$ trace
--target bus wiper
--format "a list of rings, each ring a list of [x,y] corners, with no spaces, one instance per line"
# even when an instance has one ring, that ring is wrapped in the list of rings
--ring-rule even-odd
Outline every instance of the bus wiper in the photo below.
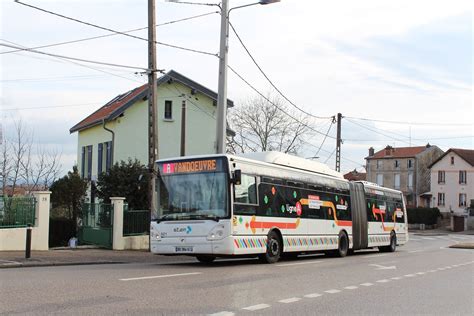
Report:
[[[164,220],[168,218],[171,214],[167,214],[165,215],[164,215],[160,217],[155,220],[158,224],[159,223]]]
[[[215,215],[209,214],[193,214],[195,215],[191,215],[191,219],[209,219],[214,221],[219,222],[220,218]]]

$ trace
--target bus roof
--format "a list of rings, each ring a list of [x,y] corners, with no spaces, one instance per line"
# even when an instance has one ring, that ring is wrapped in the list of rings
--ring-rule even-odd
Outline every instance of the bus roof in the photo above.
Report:
[[[239,157],[247,158],[252,160],[256,160],[272,164],[313,172],[330,176],[341,179],[344,179],[343,175],[336,171],[331,169],[325,164],[292,155],[287,154],[273,151],[267,152],[256,152],[240,155]]]

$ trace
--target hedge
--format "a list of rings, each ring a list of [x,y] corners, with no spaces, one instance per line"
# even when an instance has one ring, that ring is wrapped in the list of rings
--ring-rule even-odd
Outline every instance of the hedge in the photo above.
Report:
[[[425,208],[419,207],[417,208],[407,208],[408,222],[410,224],[417,224],[434,225],[438,222],[438,218],[442,218],[442,216],[438,208]]]

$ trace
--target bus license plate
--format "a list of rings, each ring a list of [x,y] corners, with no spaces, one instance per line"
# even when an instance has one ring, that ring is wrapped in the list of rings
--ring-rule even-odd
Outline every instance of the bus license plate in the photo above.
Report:
[[[188,247],[178,246],[179,247],[175,247],[175,252],[185,253],[188,252],[193,252],[193,247],[189,247],[188,245]]]

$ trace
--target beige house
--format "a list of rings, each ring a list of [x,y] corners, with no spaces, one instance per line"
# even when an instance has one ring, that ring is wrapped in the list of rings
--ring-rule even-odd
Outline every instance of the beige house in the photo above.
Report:
[[[463,212],[470,204],[471,200],[474,200],[474,150],[460,149],[451,148],[447,152],[432,163],[429,167],[431,171],[431,189],[430,193],[432,197],[432,207],[438,207],[440,211],[445,213],[458,212]]]
[[[116,97],[71,128],[70,133],[78,132],[78,153],[77,158],[79,171],[82,177],[94,181],[100,173],[104,172],[113,164],[122,160],[137,159],[144,164],[148,164],[148,85],[143,85]],[[209,154],[215,152],[217,93],[186,77],[172,70],[158,79],[157,96],[157,116],[156,123],[158,127],[158,159],[179,156],[183,153],[187,155]],[[234,103],[228,99],[227,106],[232,107]]]
[[[405,197],[408,206],[425,206],[426,204],[424,193],[430,191],[430,174],[429,165],[443,154],[442,150],[436,146],[428,145],[424,146],[412,147],[393,147],[389,146],[377,152],[371,147],[369,150],[369,156],[366,158],[367,181],[373,182],[385,187],[391,188],[402,191]]]

